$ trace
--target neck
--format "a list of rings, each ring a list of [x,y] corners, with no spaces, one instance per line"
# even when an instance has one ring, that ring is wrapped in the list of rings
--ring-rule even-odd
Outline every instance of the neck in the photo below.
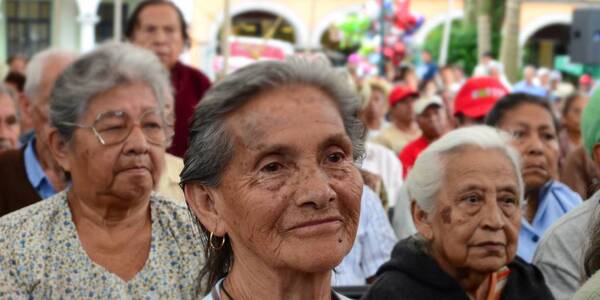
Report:
[[[149,197],[135,201],[128,199],[121,199],[112,195],[88,194],[79,191],[74,187],[69,193],[69,205],[76,225],[79,221],[83,221],[98,228],[108,230],[134,227],[148,224],[150,217],[150,208]]]
[[[327,300],[331,299],[331,270],[318,273],[305,273],[294,270],[284,269],[274,269],[262,263],[248,263],[248,260],[234,259],[234,263],[230,272],[223,284],[228,293],[236,300],[245,299],[289,299],[293,300],[308,299],[314,299]]]
[[[567,134],[571,143],[576,144],[578,144],[577,145],[581,143],[581,134],[580,130],[574,129],[567,129]]]
[[[525,194],[525,199],[527,199],[526,210],[525,208],[524,216],[529,223],[532,223],[533,220],[537,211],[539,204],[539,189],[531,189],[533,190],[528,190]]]
[[[414,122],[411,120],[393,119],[393,123],[395,127],[402,131],[414,131],[416,128]]]
[[[474,299],[486,299],[479,297],[481,295],[487,295],[489,273],[482,273],[471,270],[456,268],[447,263],[445,259],[440,259],[438,255],[437,256],[434,251],[432,254],[437,263],[440,267],[443,270],[451,277],[456,280],[466,293],[474,297]]]

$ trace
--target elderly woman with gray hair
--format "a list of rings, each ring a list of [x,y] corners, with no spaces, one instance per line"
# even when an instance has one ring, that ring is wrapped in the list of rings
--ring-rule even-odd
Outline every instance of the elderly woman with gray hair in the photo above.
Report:
[[[292,59],[286,62],[260,62],[239,70],[210,89],[197,108],[191,128],[191,145],[184,158],[185,164],[181,179],[188,205],[196,217],[205,249],[206,264],[200,274],[209,282],[206,299],[340,299],[345,298],[331,290],[332,271],[350,251],[356,236],[363,185],[356,163],[363,154],[362,137],[365,128],[356,117],[358,109],[356,95],[344,80],[323,61],[315,60]]]
[[[517,152],[510,147],[505,136],[491,127],[483,126],[474,126],[452,131],[432,144],[420,155],[407,179],[408,192],[412,201],[412,216],[419,234],[399,242],[393,250],[391,260],[378,270],[378,279],[368,292],[365,299],[536,299],[553,299],[539,270],[516,256],[516,252],[524,189]]]
[[[192,223],[186,210],[152,193],[163,167],[164,153],[172,135],[165,121],[163,106],[171,91],[166,72],[156,57],[150,52],[122,43],[111,43],[100,47],[77,60],[61,74],[52,91],[50,105],[50,120],[53,127],[48,137],[51,153],[71,178],[70,187],[50,198],[0,218],[0,298],[57,299],[61,298],[136,299],[191,299],[200,296],[199,270],[202,264],[201,253],[191,235]]]

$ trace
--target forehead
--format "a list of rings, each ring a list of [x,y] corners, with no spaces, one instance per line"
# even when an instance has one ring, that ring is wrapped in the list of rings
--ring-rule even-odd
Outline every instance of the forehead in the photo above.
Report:
[[[532,128],[549,127],[554,129],[553,119],[550,113],[546,109],[539,105],[530,103],[523,103],[505,112],[501,123],[501,127],[523,125]]]
[[[179,17],[175,8],[168,4],[157,4],[155,5],[150,5],[143,8],[138,17],[138,26],[163,25],[170,25],[179,26]]]
[[[15,114],[16,110],[15,104],[13,100],[7,95],[5,94],[0,94],[0,111],[4,114]]]
[[[511,161],[504,153],[497,149],[483,149],[469,146],[451,153],[444,155],[442,159],[446,161],[446,168],[444,184],[446,188],[457,189],[462,186],[472,185],[503,186],[513,186],[516,188],[518,183],[516,170]]]
[[[124,111],[135,115],[150,108],[158,108],[158,103],[151,89],[146,84],[138,83],[130,83],[118,85],[93,97],[90,102],[86,114],[94,118],[100,113],[108,111]]]
[[[250,100],[227,118],[227,127],[248,146],[274,142],[277,137],[285,138],[288,133],[303,133],[308,136],[315,136],[321,132],[313,132],[311,128],[317,128],[325,130],[336,130],[344,134],[344,125],[338,108],[331,98],[317,88],[306,86],[284,86],[271,91],[265,92]]]

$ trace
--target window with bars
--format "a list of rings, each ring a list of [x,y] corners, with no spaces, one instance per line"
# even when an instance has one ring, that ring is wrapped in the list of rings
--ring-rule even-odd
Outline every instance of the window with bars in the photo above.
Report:
[[[51,0],[5,0],[5,10],[7,41],[7,48],[9,56],[18,54],[30,57],[35,53],[50,46],[51,24]]]

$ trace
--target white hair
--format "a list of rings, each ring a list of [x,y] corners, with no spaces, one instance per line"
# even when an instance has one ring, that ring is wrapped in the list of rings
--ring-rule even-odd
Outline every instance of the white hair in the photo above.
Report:
[[[24,93],[29,102],[33,101],[36,97],[39,91],[44,72],[47,66],[51,65],[54,60],[61,59],[69,59],[74,60],[78,57],[77,53],[60,49],[50,48],[37,53],[31,59],[27,65],[26,72],[26,81],[24,87]]]
[[[449,154],[464,151],[466,147],[475,147],[487,150],[498,150],[506,156],[511,162],[517,176],[517,180],[519,193],[519,203],[523,204],[524,186],[520,165],[520,157],[517,151],[510,146],[510,139],[509,135],[495,128],[483,125],[467,127],[455,130],[448,133],[435,142],[430,145],[420,154],[415,163],[413,168],[409,174],[406,182],[409,198],[417,203],[421,209],[428,213],[433,213],[435,208],[436,196],[446,175],[447,161],[443,158]]]

